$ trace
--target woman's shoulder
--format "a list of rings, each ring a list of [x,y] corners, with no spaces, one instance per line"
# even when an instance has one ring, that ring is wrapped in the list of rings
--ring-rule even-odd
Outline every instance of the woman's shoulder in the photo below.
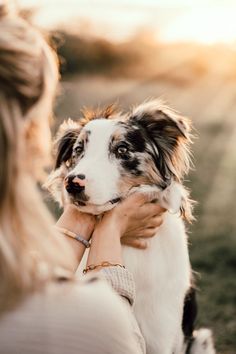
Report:
[[[136,341],[130,338],[132,332],[131,323],[128,319],[129,313],[126,307],[106,282],[96,275],[91,275],[80,281],[62,281],[51,284],[43,291],[30,297],[16,309],[12,312],[0,319],[0,335],[1,347],[5,349],[4,353],[13,353],[16,346],[22,345],[20,352],[35,354],[39,348],[41,352],[74,353],[80,351],[84,353],[97,354],[106,352],[113,353],[140,353],[137,349]],[[14,344],[11,339],[12,334],[14,337]],[[36,346],[37,350],[32,350]],[[6,350],[12,347],[12,350]]]

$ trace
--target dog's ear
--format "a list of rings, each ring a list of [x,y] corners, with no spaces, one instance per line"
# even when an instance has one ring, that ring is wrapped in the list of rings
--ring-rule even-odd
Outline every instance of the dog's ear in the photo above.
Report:
[[[59,168],[63,162],[67,162],[70,158],[72,154],[73,146],[78,136],[81,129],[81,126],[77,123],[73,121],[69,119],[63,123],[60,127],[59,131],[56,138],[55,144],[56,156],[55,169]]]
[[[189,198],[189,192],[186,197],[187,198],[183,198],[181,203],[180,210],[181,215],[187,222],[192,223],[194,220],[195,222],[195,217],[193,215],[193,210],[194,206],[196,203],[195,201]]]
[[[131,123],[137,125],[143,132],[152,149],[152,153],[157,169],[158,169],[167,185],[173,177],[175,180],[180,181],[184,175],[188,172],[191,160],[190,157],[189,144],[191,143],[190,124],[189,120],[179,115],[174,111],[166,106],[160,100],[152,100],[144,103],[134,109],[129,119]]]

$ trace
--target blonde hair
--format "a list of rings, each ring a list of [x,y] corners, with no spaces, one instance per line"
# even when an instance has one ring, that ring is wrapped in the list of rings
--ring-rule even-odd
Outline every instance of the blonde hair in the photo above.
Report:
[[[58,68],[56,56],[39,32],[16,14],[9,11],[7,3],[0,5],[0,280],[0,312],[10,306],[32,290],[37,289],[55,276],[55,272],[57,268],[69,269],[72,255],[62,240],[53,230],[53,220],[44,204],[36,183],[36,179],[44,164],[46,156],[37,140],[37,135],[40,128],[40,119],[48,119],[49,109],[51,108],[58,80]]]

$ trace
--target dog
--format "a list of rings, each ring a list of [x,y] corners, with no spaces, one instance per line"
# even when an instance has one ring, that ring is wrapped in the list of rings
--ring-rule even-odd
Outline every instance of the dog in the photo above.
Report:
[[[151,100],[143,103],[125,114],[117,112],[112,105],[101,111],[84,111],[83,118],[77,121],[68,120],[61,125],[56,141],[56,155],[55,168],[48,178],[47,187],[57,202],[62,206],[66,203],[73,203],[82,211],[98,215],[112,208],[129,195],[137,191],[150,194],[150,197],[168,210],[164,216],[164,221],[158,230],[157,237],[150,238],[148,248],[144,250],[123,246],[124,263],[134,276],[137,294],[134,309],[137,320],[146,342],[147,354],[215,354],[211,331],[207,329],[193,330],[197,311],[193,278],[188,251],[187,238],[183,219],[190,221],[192,217],[192,204],[187,190],[183,185],[183,178],[188,173],[191,162],[190,146],[191,142],[191,125],[189,120],[168,107],[159,100]]]

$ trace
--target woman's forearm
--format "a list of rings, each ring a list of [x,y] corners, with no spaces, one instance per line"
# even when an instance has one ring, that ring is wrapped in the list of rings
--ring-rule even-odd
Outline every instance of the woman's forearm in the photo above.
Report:
[[[121,249],[120,236],[121,238],[120,230],[115,221],[111,218],[107,217],[105,221],[104,218],[96,227],[92,237],[91,245],[89,254],[87,262],[87,266],[92,264],[96,265],[100,264],[105,261],[115,264],[123,264]]]
[[[64,228],[74,233],[79,235],[86,240],[89,241],[94,227],[94,221],[93,216],[87,214],[81,213],[73,206],[68,206],[63,213],[57,222],[56,226],[60,231],[60,228]],[[75,260],[72,271],[76,271],[80,263],[86,249],[84,245],[80,242],[70,237],[63,234],[63,231],[61,236],[66,238],[65,239],[68,244],[72,249],[75,256]]]
[[[75,273],[82,259],[86,249],[84,245],[76,240],[67,236],[62,233],[61,232],[63,238],[64,237],[67,243],[71,248],[75,256],[74,258],[74,262],[72,263],[72,267],[71,271],[74,273]]]

